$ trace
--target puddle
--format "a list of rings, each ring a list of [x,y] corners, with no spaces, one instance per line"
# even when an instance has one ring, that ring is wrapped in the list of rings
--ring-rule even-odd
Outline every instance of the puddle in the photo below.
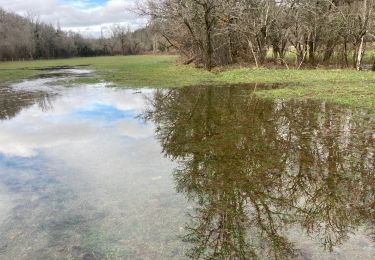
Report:
[[[187,223],[185,241],[190,242],[189,256],[195,259],[212,259],[224,257],[244,258],[255,256],[265,259],[275,258],[280,259],[373,259],[375,250],[372,237],[374,225],[375,145],[375,118],[363,110],[354,110],[321,102],[305,101],[275,101],[258,99],[250,94],[247,87],[204,87],[156,92],[150,101],[152,105],[145,118],[156,124],[156,135],[163,148],[164,154],[179,164],[174,173],[174,180],[178,191],[198,204]]]
[[[0,259],[146,259],[231,258],[247,259],[253,257],[264,259],[371,259],[375,257],[374,233],[375,153],[375,118],[365,110],[352,109],[314,101],[275,101],[258,99],[254,94],[254,87],[245,86],[197,87],[169,90],[140,89],[136,90],[109,87],[105,84],[84,84],[73,87],[58,86],[59,77],[31,80],[0,90]],[[271,89],[278,86],[256,86]]]
[[[48,67],[34,68],[34,70],[49,71],[53,71],[70,70],[77,70],[73,73],[76,73],[83,68],[90,66],[90,64],[81,64],[83,65],[69,66],[71,65],[54,66]]]

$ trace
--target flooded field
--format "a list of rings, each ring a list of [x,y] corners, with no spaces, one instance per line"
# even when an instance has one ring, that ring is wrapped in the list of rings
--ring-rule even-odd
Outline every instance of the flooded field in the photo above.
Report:
[[[264,259],[375,259],[375,116],[365,111],[313,101],[278,101],[259,99],[254,94],[254,86],[207,86],[165,90],[143,89],[134,90],[111,87],[106,83],[71,85],[67,84],[71,79],[90,75],[91,71],[84,69],[61,68],[57,71],[52,68],[41,78],[0,88],[0,259]],[[259,88],[270,88],[275,86],[255,86]]]

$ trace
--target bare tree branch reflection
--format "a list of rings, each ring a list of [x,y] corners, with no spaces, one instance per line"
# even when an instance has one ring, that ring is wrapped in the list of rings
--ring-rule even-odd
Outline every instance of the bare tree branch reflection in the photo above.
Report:
[[[150,101],[151,107],[143,116],[156,124],[156,133],[166,155],[179,162],[179,167],[174,174],[177,190],[196,203],[196,208],[187,225],[184,240],[192,245],[188,254],[191,258],[224,259],[270,258],[275,259],[288,259],[300,253],[287,236],[288,228],[300,227],[310,236],[319,239],[326,250],[331,250],[348,239],[348,235],[364,225],[374,223],[375,153],[375,121],[364,112],[317,102],[299,102],[295,101],[279,102],[254,98],[251,89],[244,87],[215,87],[209,86],[156,92]]]
[[[14,91],[13,89],[6,87],[0,87],[0,120],[4,120],[13,118],[25,108],[32,106],[36,104],[39,106],[42,111],[47,111],[53,109],[52,98],[56,95],[41,91]]]

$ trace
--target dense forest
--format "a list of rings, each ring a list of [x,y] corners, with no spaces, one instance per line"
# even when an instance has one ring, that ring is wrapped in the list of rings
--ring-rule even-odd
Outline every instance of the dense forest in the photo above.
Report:
[[[59,25],[55,27],[41,22],[37,16],[33,15],[28,15],[25,17],[0,9],[0,60],[38,59],[65,58],[78,56],[82,57],[104,55],[118,55],[137,54],[145,52],[153,51],[162,46],[155,44],[155,37],[150,27],[142,28],[132,32],[127,26],[119,25],[113,25],[110,29],[110,37],[101,37],[98,39],[88,39],[75,32],[66,32],[62,30]]]
[[[142,14],[150,16],[152,24],[157,28],[160,34],[170,45],[179,50],[181,54],[185,56],[187,61],[202,65],[209,70],[216,66],[225,65],[242,62],[253,62],[256,66],[260,66],[270,61],[286,67],[293,66],[298,68],[304,65],[314,66],[321,65],[331,65],[361,69],[365,50],[371,46],[374,41],[374,8],[375,0],[149,0],[138,7]]]

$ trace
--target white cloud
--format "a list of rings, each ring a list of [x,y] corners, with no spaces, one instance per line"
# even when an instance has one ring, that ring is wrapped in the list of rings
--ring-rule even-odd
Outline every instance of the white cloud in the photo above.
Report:
[[[135,13],[131,11],[135,6],[136,0],[108,0],[97,5],[98,1],[79,0],[74,1],[70,0],[35,0],[31,1],[17,0],[0,0],[0,6],[6,10],[15,12],[22,15],[26,15],[28,13],[32,13],[39,16],[40,20],[46,23],[55,25],[59,22],[63,29],[76,31],[88,36],[96,36],[100,35],[101,27],[108,27],[111,25],[116,23],[129,25],[133,29],[139,28],[141,26],[145,25],[146,21],[144,18],[138,17]]]

